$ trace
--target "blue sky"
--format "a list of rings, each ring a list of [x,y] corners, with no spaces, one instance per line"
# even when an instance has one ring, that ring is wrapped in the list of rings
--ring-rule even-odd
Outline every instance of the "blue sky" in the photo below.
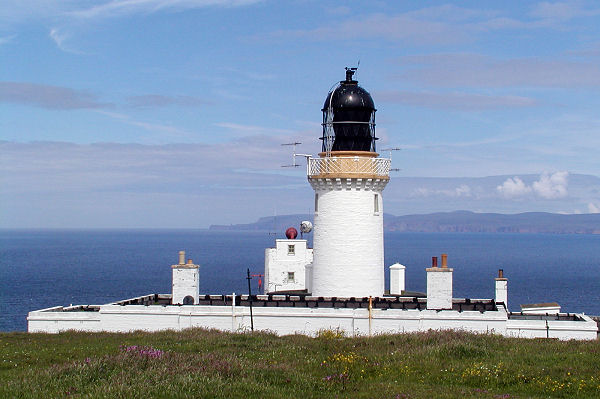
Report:
[[[394,156],[394,166],[401,169],[385,191],[386,211],[395,215],[463,209],[487,212],[547,211],[569,213],[599,212],[600,206],[600,116],[600,4],[592,1],[548,2],[497,1],[429,2],[400,1],[150,0],[75,1],[5,0],[0,5],[0,227],[205,227],[214,223],[248,222],[265,215],[310,212],[313,198],[302,169],[280,168],[291,161],[289,148],[279,144],[300,140],[300,151],[316,154],[319,149],[321,106],[330,87],[344,77],[343,67],[360,65],[356,79],[372,94],[377,107],[377,130],[381,147],[402,147]]]

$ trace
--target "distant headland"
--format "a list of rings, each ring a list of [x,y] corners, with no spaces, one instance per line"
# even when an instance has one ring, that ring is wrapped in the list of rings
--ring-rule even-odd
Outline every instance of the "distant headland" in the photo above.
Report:
[[[483,213],[477,213],[469,211],[454,211],[437,213],[396,216],[389,214],[384,214],[384,231],[415,232],[452,232],[475,233],[537,233],[560,234],[600,234],[600,214],[559,214],[540,212],[532,212],[513,214]],[[286,227],[298,225],[301,220],[312,220],[312,215],[304,214],[285,215],[262,217],[255,222],[246,224],[218,225],[211,225],[209,230],[222,230],[284,231]]]

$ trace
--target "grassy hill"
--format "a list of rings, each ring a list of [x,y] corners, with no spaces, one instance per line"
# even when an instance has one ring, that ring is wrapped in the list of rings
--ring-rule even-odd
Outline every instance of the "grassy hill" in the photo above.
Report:
[[[334,331],[325,331],[317,338],[294,336],[279,337],[265,333],[225,333],[196,329],[178,332],[136,333],[129,334],[69,332],[55,335],[16,333],[0,333],[0,398],[267,398],[574,398],[600,398],[600,340],[590,342],[512,339],[493,335],[478,335],[456,332],[438,332],[354,338],[346,338]]]

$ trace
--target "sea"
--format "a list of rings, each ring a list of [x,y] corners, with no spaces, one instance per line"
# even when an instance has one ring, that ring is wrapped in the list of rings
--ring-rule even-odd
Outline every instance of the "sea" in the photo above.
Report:
[[[264,248],[273,247],[275,238],[283,238],[283,233],[277,236],[268,232],[195,230],[0,230],[0,331],[26,331],[28,311],[60,305],[81,304],[101,304],[151,293],[171,293],[171,265],[178,262],[178,251],[186,250],[186,257],[200,265],[201,294],[244,294],[248,293],[247,268],[253,274],[264,273]],[[558,302],[564,312],[583,312],[590,315],[600,315],[600,235],[457,233],[413,233],[385,232],[386,285],[389,279],[387,267],[397,262],[406,266],[406,290],[426,292],[426,267],[430,266],[432,257],[447,253],[449,266],[454,269],[454,298],[494,298],[494,279],[501,268],[508,279],[510,311],[520,311],[520,303]],[[252,293],[258,293],[258,277],[252,279]]]

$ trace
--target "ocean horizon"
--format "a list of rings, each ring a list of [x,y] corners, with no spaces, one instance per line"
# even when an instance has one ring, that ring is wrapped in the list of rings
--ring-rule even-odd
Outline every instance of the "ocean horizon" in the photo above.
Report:
[[[27,313],[32,310],[72,304],[101,304],[152,293],[171,293],[171,265],[178,262],[178,251],[182,250],[200,266],[200,289],[202,294],[247,294],[246,268],[253,273],[264,273],[264,249],[273,246],[276,238],[284,238],[282,231],[275,236],[263,231],[218,231],[203,229],[0,229],[0,331],[25,331]],[[426,268],[431,264],[431,257],[447,253],[449,266],[454,269],[454,298],[493,298],[494,282],[498,269],[503,269],[509,285],[509,310],[519,312],[521,303],[558,302],[564,312],[582,312],[592,315],[600,315],[600,260],[597,251],[600,246],[600,236],[571,234],[445,233],[419,233],[385,232],[386,288],[389,283],[389,266],[397,262],[406,265],[406,290],[426,292]],[[253,280],[253,293],[258,292],[258,280]]]

